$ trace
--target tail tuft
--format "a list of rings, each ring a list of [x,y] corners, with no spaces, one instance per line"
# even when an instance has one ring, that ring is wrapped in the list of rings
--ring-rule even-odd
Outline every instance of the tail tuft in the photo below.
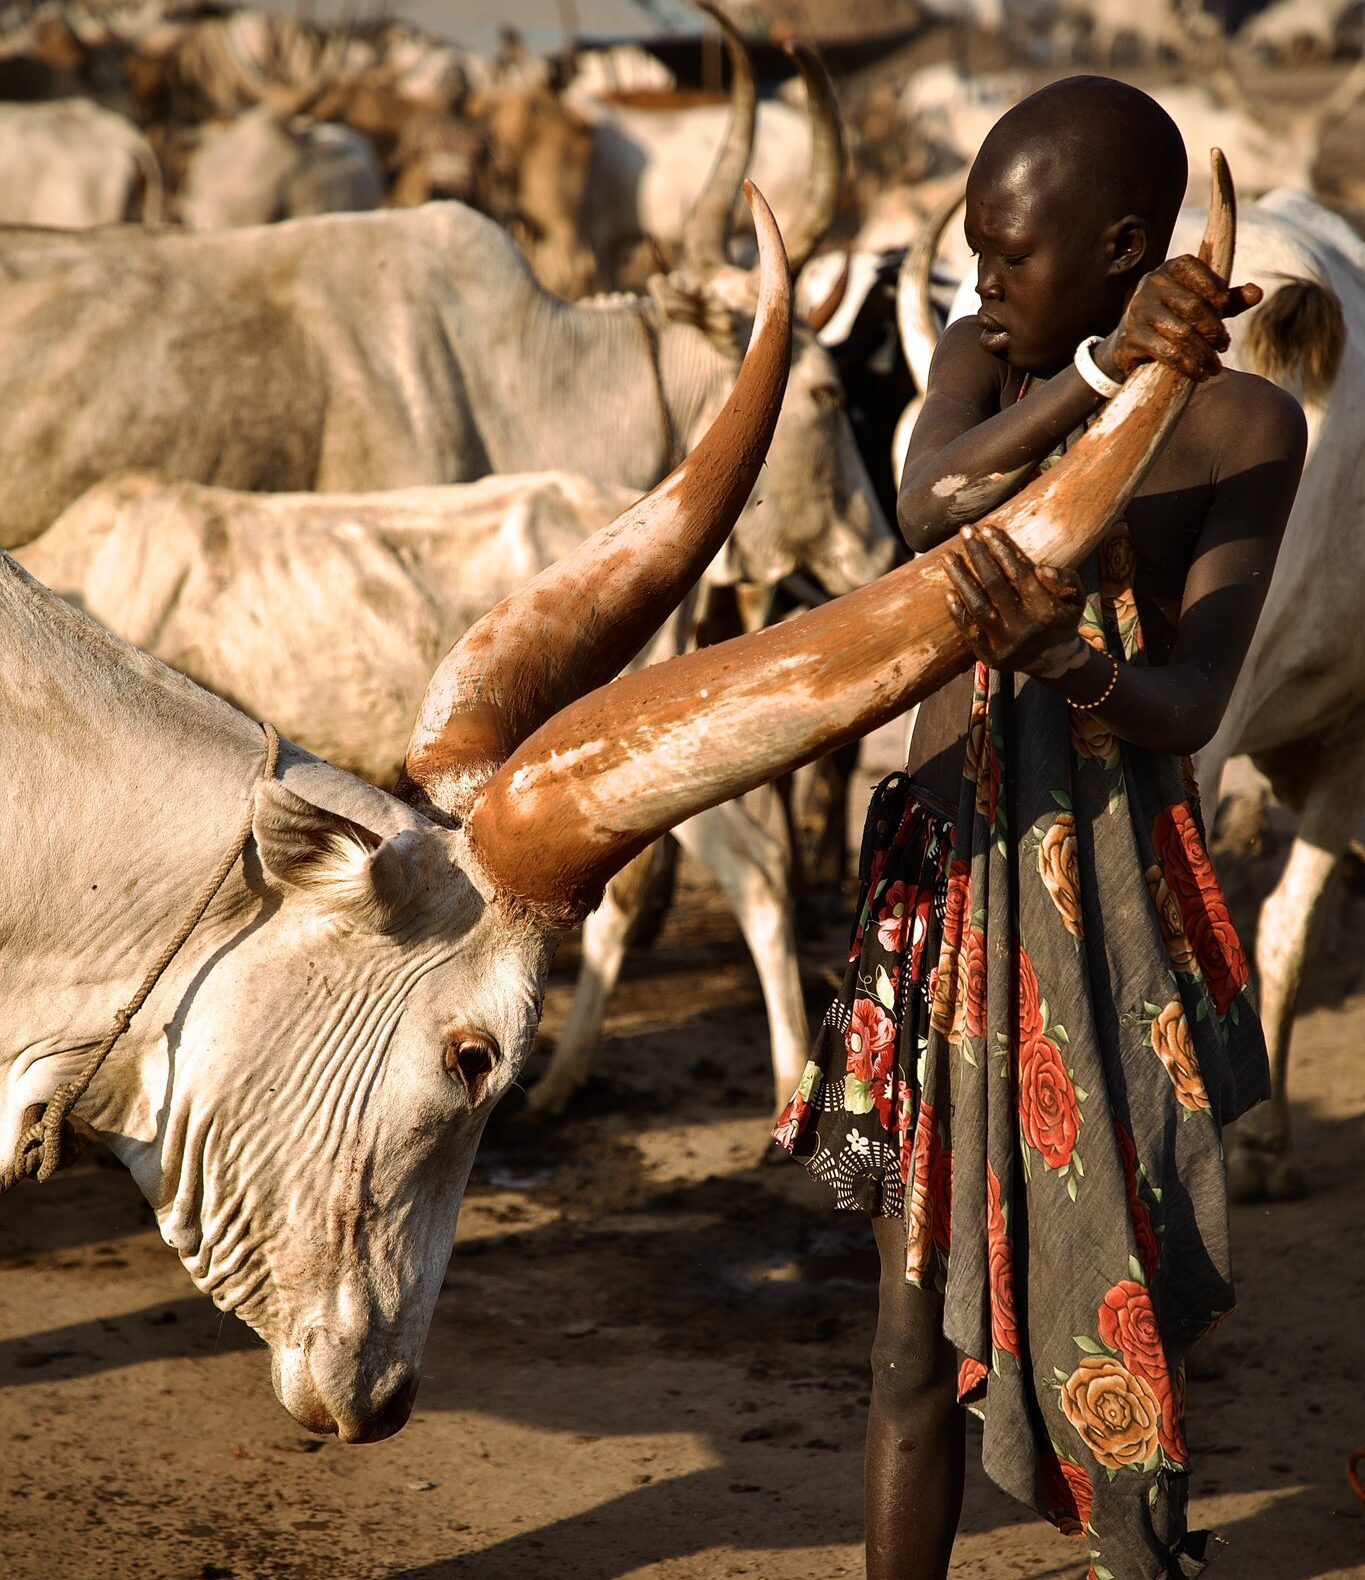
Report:
[[[1251,316],[1247,326],[1245,345],[1252,367],[1273,381],[1297,383],[1305,400],[1318,402],[1328,395],[1340,368],[1347,332],[1342,307],[1337,295],[1322,282],[1306,279],[1293,279],[1278,288]]]

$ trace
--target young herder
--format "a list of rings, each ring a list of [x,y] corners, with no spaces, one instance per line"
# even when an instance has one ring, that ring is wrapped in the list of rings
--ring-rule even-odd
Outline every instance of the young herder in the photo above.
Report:
[[[1241,950],[1209,862],[1188,757],[1213,737],[1247,651],[1297,487],[1306,441],[1301,409],[1272,383],[1221,367],[1226,319],[1261,300],[1257,286],[1230,287],[1195,257],[1165,258],[1188,174],[1179,130],[1149,96],[1110,79],[1078,76],[1041,90],[1005,115],[984,143],[967,180],[965,231],[976,260],[980,311],[944,332],[904,469],[897,515],[914,551],[953,539],[951,611],[978,664],[920,706],[906,767],[874,792],[864,836],[858,918],[845,982],[776,1136],[848,1205],[872,1214],[882,1268],[866,1461],[867,1572],[871,1580],[934,1580],[947,1574],[964,1485],[964,1405],[984,1420],[983,1466],[1000,1486],[1087,1543],[1094,1580],[1151,1580],[1200,1572],[1209,1534],[1187,1530],[1184,1359],[1191,1343],[1233,1306],[1220,1128],[1269,1093],[1266,1056]],[[1059,453],[1137,366],[1154,359],[1199,381],[1187,409],[1130,503],[1081,574],[1034,563],[979,521]]]

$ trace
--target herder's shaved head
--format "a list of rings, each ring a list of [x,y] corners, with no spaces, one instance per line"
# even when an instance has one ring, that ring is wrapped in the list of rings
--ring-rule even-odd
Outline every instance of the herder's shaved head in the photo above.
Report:
[[[1187,154],[1177,125],[1154,99],[1130,85],[1102,76],[1076,76],[1059,81],[1034,93],[1005,114],[988,135],[978,155],[977,166],[998,176],[1017,161],[1026,163],[1036,190],[1069,205],[1073,219],[1077,200],[1103,225],[1131,214],[1148,221],[1154,263],[1164,256],[1187,185]]]
[[[1179,131],[1165,111],[1142,91],[1108,78],[1081,76],[1061,80],[1025,99],[1002,118],[987,136],[968,177],[965,216],[966,237],[977,256],[982,347],[1018,368],[1045,375],[1066,364],[1080,338],[1112,329],[1142,275],[1163,262],[1186,186],[1187,158]]]

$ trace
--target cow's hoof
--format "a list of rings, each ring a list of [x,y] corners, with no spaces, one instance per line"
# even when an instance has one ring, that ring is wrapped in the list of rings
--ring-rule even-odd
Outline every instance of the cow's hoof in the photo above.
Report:
[[[1229,1154],[1227,1166],[1229,1193],[1233,1201],[1240,1203],[1253,1203],[1267,1199],[1264,1158],[1240,1149]]]
[[[1310,1193],[1307,1178],[1297,1159],[1291,1155],[1273,1154],[1239,1148],[1230,1153],[1228,1161],[1229,1192],[1233,1200],[1242,1203],[1297,1200]]]
[[[1275,1201],[1297,1200],[1309,1194],[1310,1187],[1307,1176],[1297,1160],[1292,1155],[1271,1159],[1266,1172],[1266,1194],[1269,1199]]]

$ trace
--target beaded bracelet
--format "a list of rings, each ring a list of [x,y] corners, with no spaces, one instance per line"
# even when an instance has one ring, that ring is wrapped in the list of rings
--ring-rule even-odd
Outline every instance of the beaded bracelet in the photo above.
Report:
[[[1117,685],[1119,674],[1119,664],[1112,654],[1105,652],[1101,655],[1108,658],[1112,667],[1112,672],[1109,682],[1100,696],[1089,702],[1083,703],[1069,701],[1069,707],[1078,712],[1091,712],[1098,708],[1107,701]]]

